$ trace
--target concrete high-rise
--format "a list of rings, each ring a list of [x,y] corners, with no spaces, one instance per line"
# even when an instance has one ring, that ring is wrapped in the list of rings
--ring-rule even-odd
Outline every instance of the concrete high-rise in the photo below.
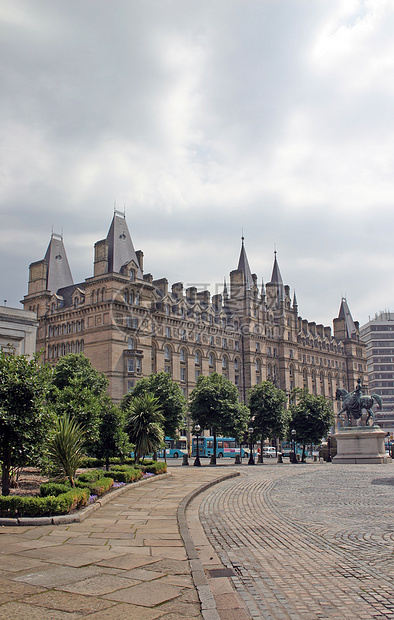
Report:
[[[383,430],[387,430],[391,435],[392,440],[394,437],[394,314],[387,311],[376,313],[374,318],[361,327],[360,332],[360,337],[366,346],[367,363],[369,387],[369,392],[377,394],[381,397],[383,406],[382,411],[376,411],[376,420]]]

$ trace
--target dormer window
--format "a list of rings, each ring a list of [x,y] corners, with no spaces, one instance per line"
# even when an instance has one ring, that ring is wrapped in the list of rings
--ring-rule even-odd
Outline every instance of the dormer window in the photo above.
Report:
[[[135,279],[135,273],[133,269],[130,269],[129,273],[130,281],[134,281]]]

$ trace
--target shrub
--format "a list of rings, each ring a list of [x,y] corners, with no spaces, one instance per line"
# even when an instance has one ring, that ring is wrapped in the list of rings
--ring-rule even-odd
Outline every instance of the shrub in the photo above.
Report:
[[[51,495],[55,497],[70,490],[70,485],[59,483],[51,482],[43,483],[40,487],[40,497],[46,497]]]
[[[96,478],[88,482],[88,481],[81,480],[78,478],[75,482],[76,488],[88,488],[91,494],[99,496],[103,494],[110,489],[113,485],[114,480],[113,477],[107,477],[103,475],[103,472],[100,472],[101,476],[100,478]]]
[[[83,473],[78,476],[77,481],[81,483],[91,483],[97,481],[103,474],[103,472],[99,470],[95,470]]]
[[[102,459],[85,456],[81,458],[80,464],[80,468],[88,469],[90,468],[99,467],[103,467],[104,465],[104,460]]]
[[[166,472],[167,470],[167,464],[164,462],[152,462],[151,464],[145,465],[145,463],[142,467],[142,471],[146,473],[161,474]]]
[[[142,471],[138,469],[130,467],[124,466],[117,466],[114,468],[112,468],[110,472],[105,472],[103,475],[111,477],[118,482],[122,482],[126,483],[138,481],[142,476]]]

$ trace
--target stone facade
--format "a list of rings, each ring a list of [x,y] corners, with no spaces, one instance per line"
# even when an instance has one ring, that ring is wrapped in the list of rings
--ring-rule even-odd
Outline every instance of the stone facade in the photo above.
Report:
[[[83,351],[97,369],[104,372],[109,379],[111,396],[117,403],[138,379],[159,371],[169,372],[188,397],[199,375],[207,375],[215,371],[224,375],[237,385],[242,400],[247,401],[247,389],[267,378],[287,392],[295,387],[306,387],[312,392],[334,400],[337,386],[353,391],[358,376],[366,383],[365,345],[359,340],[358,322],[353,322],[346,300],[342,300],[338,318],[334,319],[334,330],[299,317],[295,292],[291,299],[289,286],[283,284],[276,254],[270,283],[258,285],[257,277],[250,269],[243,240],[237,269],[230,272],[229,290],[225,282],[222,294],[213,295],[207,290],[199,290],[193,286],[185,289],[180,281],[170,287],[166,278],[156,279],[143,271],[143,252],[134,250],[124,214],[115,212],[107,237],[95,244],[94,275],[78,285],[73,283],[62,238],[53,234],[44,259],[31,265],[28,292],[24,299],[24,307],[36,312],[40,325],[37,337],[37,348],[45,350],[45,360],[54,363],[61,356],[69,352]]]

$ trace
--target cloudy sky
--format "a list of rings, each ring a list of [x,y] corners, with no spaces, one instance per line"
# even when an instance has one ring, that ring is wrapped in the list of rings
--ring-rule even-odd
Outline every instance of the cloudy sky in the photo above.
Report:
[[[175,283],[209,285],[213,293],[238,263],[242,231],[252,271],[269,282],[275,247],[284,282],[296,291],[301,316],[329,325],[338,313],[341,296],[346,296],[355,321],[365,322],[378,311],[394,307],[394,208],[394,1],[384,0],[0,0],[0,53],[2,94],[0,100],[0,218],[0,302],[16,308],[27,291],[28,265],[44,256],[52,231],[62,233],[75,283],[93,275],[93,244],[106,236],[115,206],[125,212],[135,248],[144,250],[146,271]]]

